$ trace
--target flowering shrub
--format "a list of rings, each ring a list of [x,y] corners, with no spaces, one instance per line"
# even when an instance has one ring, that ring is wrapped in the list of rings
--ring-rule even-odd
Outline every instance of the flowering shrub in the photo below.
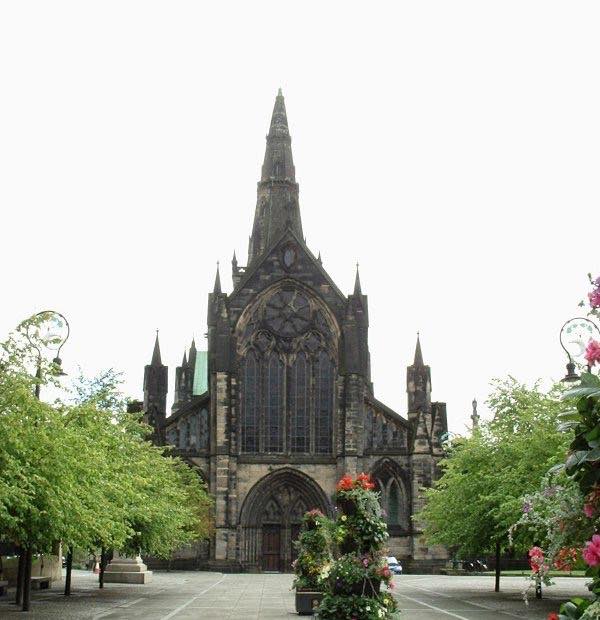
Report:
[[[362,473],[354,479],[349,475],[345,475],[337,485],[334,497],[338,510],[336,539],[338,550],[337,559],[332,564],[327,583],[327,591],[318,610],[318,617],[322,620],[359,620],[382,619],[388,620],[394,617],[397,611],[395,600],[389,593],[380,593],[381,583],[386,584],[389,589],[393,587],[392,575],[383,550],[383,544],[388,537],[387,528],[382,516],[377,493],[374,492],[375,485],[367,474]]]
[[[322,591],[329,574],[332,561],[332,534],[333,522],[319,511],[315,509],[304,514],[301,532],[295,544],[298,550],[298,557],[292,564],[296,576],[293,583],[293,588],[300,590],[307,590]]]
[[[397,605],[395,600],[390,594],[384,593],[374,597],[369,598],[358,595],[327,595],[323,600],[319,608],[318,615],[319,619],[344,620],[379,620],[391,618],[397,613]]]
[[[565,547],[559,550],[554,559],[554,563],[553,565],[556,570],[569,572],[572,571],[579,558],[579,550],[574,547],[571,548]]]
[[[591,282],[594,287],[592,291],[588,293],[588,297],[590,305],[593,310],[600,308],[600,277],[593,280],[590,278]]]
[[[362,594],[373,591],[378,592],[380,583],[388,584],[389,589],[393,588],[392,574],[388,566],[386,558],[382,555],[376,555],[366,554],[362,555],[352,554],[347,554],[340,557],[332,566],[329,577],[334,589],[337,593],[343,592],[352,593],[358,583]]]
[[[559,614],[554,613],[549,616],[549,620],[600,620],[600,535],[596,532],[600,531],[600,378],[590,371],[596,364],[600,364],[600,342],[592,339],[588,342],[585,352],[585,358],[588,364],[588,372],[581,372],[580,384],[563,395],[566,400],[575,404],[576,410],[563,414],[563,430],[573,432],[573,437],[564,467],[564,472],[569,479],[565,487],[569,486],[572,501],[566,510],[554,510],[561,518],[549,523],[546,539],[548,543],[546,557],[551,558],[556,568],[570,569],[578,558],[580,551],[587,568],[586,574],[593,579],[588,587],[593,596],[591,600],[576,598],[562,605]],[[600,317],[600,278],[593,279],[589,276],[593,289],[588,295],[591,316]]]
[[[585,352],[585,358],[590,366],[595,366],[596,362],[600,362],[600,343],[592,338],[587,345]]]

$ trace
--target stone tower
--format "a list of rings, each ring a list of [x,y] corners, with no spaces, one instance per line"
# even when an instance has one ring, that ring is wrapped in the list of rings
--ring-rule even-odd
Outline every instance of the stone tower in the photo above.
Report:
[[[145,413],[147,423],[157,429],[161,428],[166,419],[166,401],[168,390],[168,367],[162,364],[159,344],[158,331],[157,332],[153,353],[150,365],[146,365],[144,371],[144,380],[143,387],[144,393],[143,410]]]

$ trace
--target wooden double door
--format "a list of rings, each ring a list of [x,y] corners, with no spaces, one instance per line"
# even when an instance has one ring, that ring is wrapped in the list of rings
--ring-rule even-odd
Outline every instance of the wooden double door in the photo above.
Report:
[[[286,527],[281,524],[263,524],[262,531],[262,570],[266,572],[290,572],[292,569],[292,563],[297,557],[298,553],[294,543],[298,538],[300,531],[300,523],[293,523]]]
[[[301,493],[295,488],[291,486],[283,486],[267,497],[262,513],[261,524],[262,535],[261,552],[261,566],[263,571],[291,572],[292,568],[292,562],[297,558],[297,551],[293,543],[298,538],[300,531],[300,526],[304,513],[308,510],[307,503]]]

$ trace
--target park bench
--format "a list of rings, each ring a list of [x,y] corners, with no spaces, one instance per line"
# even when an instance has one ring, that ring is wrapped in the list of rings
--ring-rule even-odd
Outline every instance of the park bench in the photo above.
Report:
[[[37,590],[45,589],[49,589],[50,585],[50,576],[35,576],[31,578],[31,585],[32,589],[39,589]]]
[[[6,591],[6,589],[8,585],[8,581],[4,580],[0,580],[0,596],[4,595]]]

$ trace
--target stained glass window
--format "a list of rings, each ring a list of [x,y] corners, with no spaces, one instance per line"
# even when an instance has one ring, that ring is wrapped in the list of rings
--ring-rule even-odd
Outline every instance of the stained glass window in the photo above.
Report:
[[[332,433],[333,388],[333,381],[332,364],[327,353],[322,351],[318,355],[315,367],[315,452],[321,454],[331,453]]]
[[[275,355],[271,355],[269,359],[267,367],[266,380],[267,384],[266,389],[267,404],[266,417],[266,439],[265,450],[268,452],[283,452],[283,421],[284,417],[282,397],[283,395],[283,365],[280,359]]]
[[[258,384],[258,367],[256,359],[253,353],[249,353],[246,358],[244,366],[243,395],[242,442],[242,451],[247,452],[254,452],[258,451],[258,396],[257,392]]]
[[[329,324],[325,319],[324,311],[313,298],[298,288],[286,287],[276,290],[256,308],[255,314],[240,326],[238,345],[241,357],[240,374],[240,425],[241,429],[240,450],[246,453],[304,453],[331,454],[333,449],[334,392],[336,369],[333,359],[336,343]]]
[[[289,410],[291,418],[291,440],[290,444],[291,452],[301,453],[310,451],[310,433],[308,404],[308,381],[307,362],[305,354],[300,353],[296,358],[290,370],[290,378],[289,397],[290,399]]]

